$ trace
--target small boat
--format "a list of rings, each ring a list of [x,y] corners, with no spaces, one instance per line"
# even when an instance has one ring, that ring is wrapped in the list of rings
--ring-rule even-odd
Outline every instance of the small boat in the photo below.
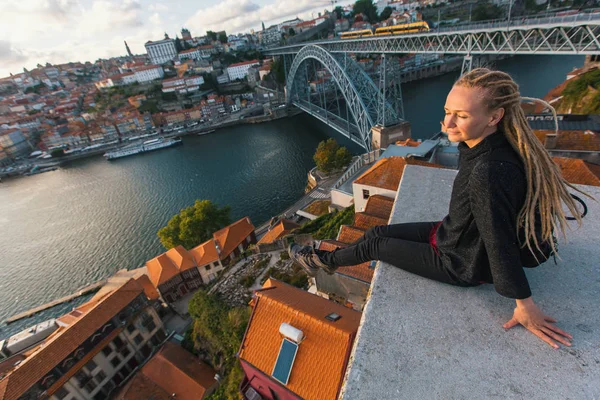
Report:
[[[215,132],[215,129],[211,129],[213,130],[203,131],[205,132],[200,132],[196,135],[200,136],[208,134]]]

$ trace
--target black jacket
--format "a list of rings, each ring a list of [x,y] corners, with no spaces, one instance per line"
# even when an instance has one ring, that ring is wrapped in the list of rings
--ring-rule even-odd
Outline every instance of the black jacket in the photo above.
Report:
[[[502,132],[497,132],[487,137],[471,149],[464,142],[458,145],[460,156],[459,171],[454,182],[448,215],[443,221],[436,233],[436,243],[443,263],[459,279],[467,283],[476,284],[484,282],[493,283],[498,293],[509,298],[523,299],[532,295],[523,269],[522,256],[523,250],[520,246],[519,239],[524,237],[524,232],[517,233],[517,216],[525,201],[527,186],[522,160],[510,145]]]

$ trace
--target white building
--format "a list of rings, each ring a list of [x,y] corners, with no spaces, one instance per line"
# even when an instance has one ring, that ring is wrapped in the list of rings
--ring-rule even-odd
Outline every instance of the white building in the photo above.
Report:
[[[229,83],[229,78],[227,74],[226,73],[220,74],[222,75],[217,76],[217,83],[220,84],[224,84]]]
[[[144,44],[148,55],[152,63],[155,64],[160,65],[169,61],[170,61],[177,56],[177,52],[175,46],[175,40],[167,38],[159,41],[150,41]]]
[[[190,77],[179,77],[163,80],[162,85],[163,86],[162,90],[164,93],[173,92],[187,93],[199,90],[200,86],[204,84],[204,80],[202,76],[194,76]]]
[[[144,83],[149,82],[153,80],[162,79],[164,76],[164,72],[161,66],[150,65],[148,66],[138,67],[134,69],[134,73],[137,83]]]
[[[185,50],[180,52],[179,55],[179,59],[182,61],[189,59],[195,60],[199,60],[201,59],[201,55],[199,50],[197,49],[199,48],[192,48],[194,49]]]
[[[233,64],[227,67],[227,73],[231,82],[237,79],[244,79],[248,74],[248,69],[254,66],[259,66],[259,60],[253,60],[249,61]]]

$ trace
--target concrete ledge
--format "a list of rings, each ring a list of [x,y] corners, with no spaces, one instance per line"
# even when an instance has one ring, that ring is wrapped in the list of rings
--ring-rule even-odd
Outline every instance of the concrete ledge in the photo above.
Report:
[[[562,261],[556,265],[550,262],[527,272],[535,301],[547,314],[557,319],[561,328],[574,335],[573,347],[554,350],[520,326],[507,331],[501,327],[512,315],[514,301],[498,295],[491,284],[472,288],[460,288],[424,279],[381,262],[377,267],[340,398],[345,400],[398,399],[465,399],[469,398],[534,399],[591,399],[600,397],[600,264],[600,221],[600,204],[588,200],[589,213],[580,229],[571,232],[568,244],[560,243]],[[446,215],[455,171],[407,165],[403,175],[390,223],[438,220]],[[600,187],[581,187],[600,200]]]

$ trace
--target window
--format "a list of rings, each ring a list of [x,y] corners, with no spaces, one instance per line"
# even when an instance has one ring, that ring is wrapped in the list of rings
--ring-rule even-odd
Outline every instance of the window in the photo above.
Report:
[[[60,387],[54,394],[54,395],[57,399],[61,400],[65,398],[69,395],[69,393],[64,387]]]
[[[90,378],[88,374],[82,370],[80,370],[75,373],[75,376],[80,385],[80,387],[82,387],[88,382]]]
[[[131,352],[127,346],[124,346],[121,351],[120,353],[123,358],[127,358]]]
[[[151,341],[154,346],[158,346],[161,342],[160,338],[158,338],[158,335],[154,335],[151,339]]]
[[[102,353],[107,357],[112,353],[112,349],[109,344],[102,349]]]
[[[139,334],[134,337],[134,341],[136,345],[140,345],[143,341],[143,339],[141,335]]]
[[[97,367],[96,363],[92,360],[90,360],[86,365],[88,372],[92,372]]]
[[[95,376],[96,379],[98,383],[101,383],[106,377],[106,375],[103,371],[99,371]]]
[[[368,199],[370,195],[370,194],[369,190],[367,190],[363,189],[363,199]]]
[[[207,271],[211,269],[211,265],[209,264],[208,263],[205,267],[205,268]]]
[[[122,339],[118,336],[113,340],[114,346],[115,344],[116,349],[120,349],[125,344]]]
[[[111,365],[116,368],[120,363],[120,360],[118,356],[114,356],[110,361]]]
[[[134,332],[136,328],[135,327],[133,324],[129,324],[126,328],[127,332],[130,333],[130,334]]]
[[[88,393],[92,393],[97,386],[93,379],[92,380],[88,380],[90,381],[85,385],[85,388]]]

